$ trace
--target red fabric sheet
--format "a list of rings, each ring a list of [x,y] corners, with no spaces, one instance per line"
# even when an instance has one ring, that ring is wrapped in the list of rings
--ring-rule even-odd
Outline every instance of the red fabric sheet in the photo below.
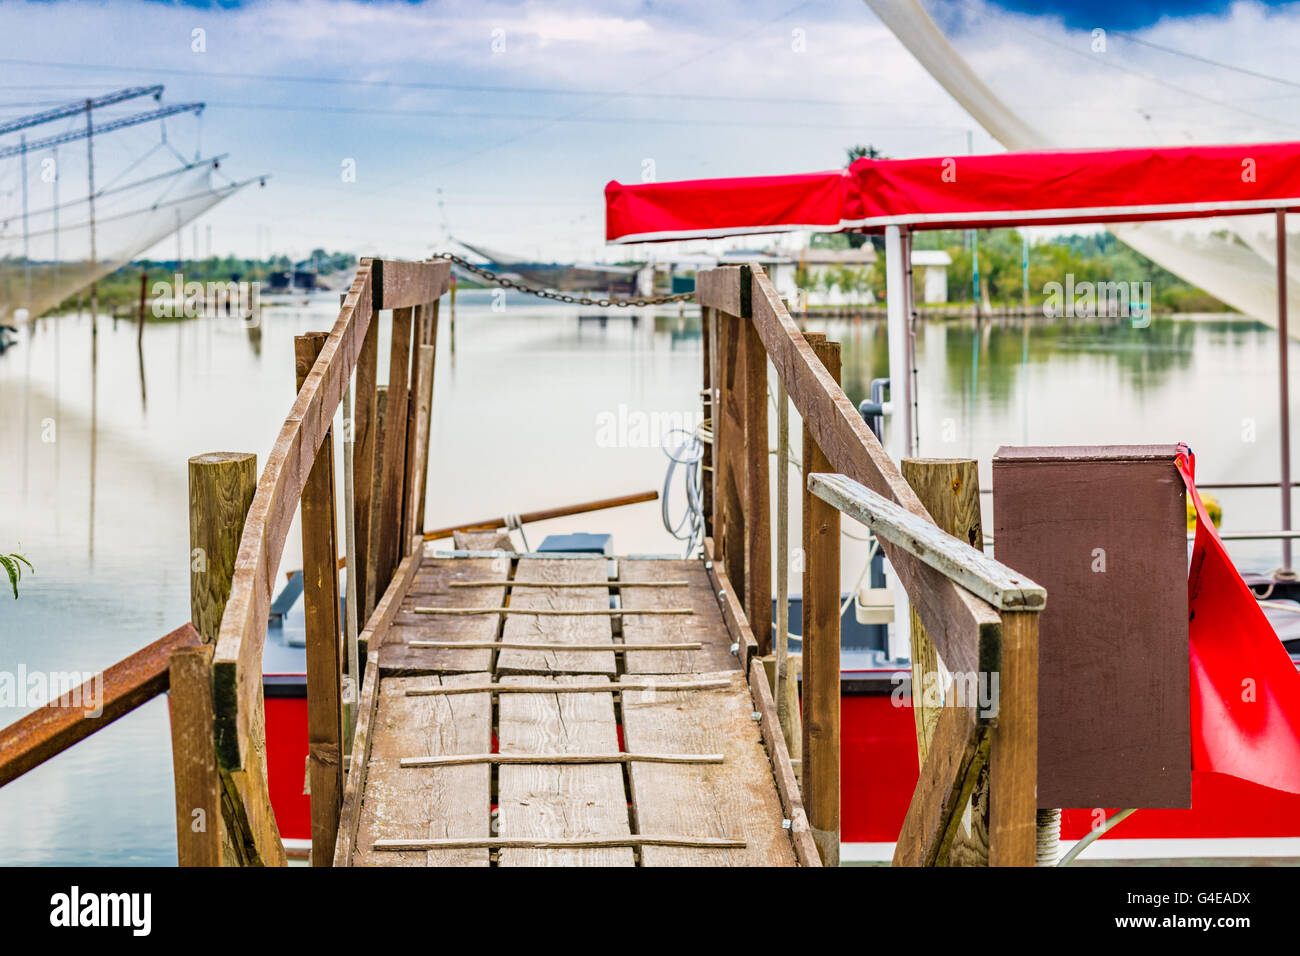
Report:
[[[752,177],[625,185],[613,181],[606,186],[607,242],[659,241],[812,228],[827,231],[854,229],[878,232],[891,223],[924,229],[1189,218],[1300,208],[1300,142],[1187,147],[1053,151],[891,160],[858,159],[848,169],[792,176]]]
[[[1198,518],[1188,584],[1189,588],[1192,755],[1192,769],[1232,775],[1277,790],[1300,794],[1300,676],[1249,588],[1240,577],[1206,513],[1194,483],[1195,457],[1184,443],[1175,461],[1194,503]]]

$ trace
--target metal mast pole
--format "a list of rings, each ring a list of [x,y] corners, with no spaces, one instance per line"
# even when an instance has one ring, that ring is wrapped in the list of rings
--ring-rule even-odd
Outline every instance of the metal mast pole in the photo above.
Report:
[[[29,221],[28,184],[27,158],[25,149],[26,145],[26,134],[20,137],[23,150],[21,168],[23,243],[25,278],[25,307],[30,311],[32,307],[31,290],[31,270],[29,242],[30,238]]]
[[[1282,507],[1282,531],[1291,531],[1291,499],[1292,495],[1290,459],[1289,406],[1289,377],[1288,290],[1287,283],[1285,209],[1277,209],[1276,214],[1276,260],[1278,299],[1279,384],[1280,439]],[[1292,566],[1292,543],[1290,538],[1283,538],[1283,569],[1289,571]]]
[[[97,335],[97,278],[94,274],[97,270],[97,258],[94,198],[95,194],[93,141],[93,121],[92,117],[93,101],[86,99],[86,130],[88,165],[88,178],[89,192],[88,197],[89,223],[90,263],[92,278],[90,293],[91,307],[92,336]]]

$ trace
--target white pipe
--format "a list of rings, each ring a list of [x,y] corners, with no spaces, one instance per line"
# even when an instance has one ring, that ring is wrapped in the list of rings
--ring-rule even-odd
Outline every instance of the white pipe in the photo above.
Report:
[[[888,453],[897,462],[911,455],[912,417],[909,311],[906,256],[909,243],[898,226],[890,225],[885,230],[887,328],[888,336],[891,416]],[[889,633],[889,653],[892,658],[907,658],[910,654],[910,606],[906,592],[891,570],[894,594],[894,620]]]

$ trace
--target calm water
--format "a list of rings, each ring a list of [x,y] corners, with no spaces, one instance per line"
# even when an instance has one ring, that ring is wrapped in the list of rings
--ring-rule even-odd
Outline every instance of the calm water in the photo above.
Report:
[[[93,671],[114,662],[188,619],[186,458],[215,450],[255,451],[263,462],[294,393],[292,335],[330,327],[338,301],[329,295],[311,304],[266,309],[260,331],[224,318],[147,326],[140,358],[134,324],[100,318],[95,348],[87,315],[41,320],[0,359],[0,551],[21,549],[37,567],[17,601],[0,595],[0,671]],[[619,312],[603,326],[570,309],[510,295],[504,312],[493,312],[484,296],[460,295],[453,353],[445,307],[440,331],[427,516],[428,527],[655,488],[661,485],[667,458],[655,440],[665,421],[695,415],[701,354],[697,318],[643,313],[635,324]],[[1260,323],[1238,319],[1162,321],[1145,330],[1101,326],[995,325],[931,324],[918,335],[920,452],[932,456],[977,456],[987,488],[990,456],[1000,444],[1188,442],[1196,449],[1202,480],[1265,480],[1277,478],[1276,335]],[[0,863],[171,864],[175,859],[170,748],[165,703],[158,699],[0,791]],[[534,548],[548,531],[609,531],[621,553],[673,553],[680,547],[662,529],[658,502],[527,527]],[[882,323],[843,321],[825,327],[843,346],[846,391],[856,403],[888,365]],[[1277,527],[1275,492],[1224,492],[1225,530]],[[1243,565],[1264,568],[1278,563],[1278,547],[1265,544],[1232,549]],[[845,540],[845,586],[856,576],[863,555],[856,542]],[[297,530],[291,532],[284,567],[299,567]],[[31,708],[0,705],[0,724],[8,724]]]

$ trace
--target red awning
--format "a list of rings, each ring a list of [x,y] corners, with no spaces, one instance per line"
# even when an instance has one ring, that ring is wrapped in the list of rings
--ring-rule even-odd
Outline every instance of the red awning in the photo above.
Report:
[[[736,178],[628,185],[611,182],[606,187],[607,241],[623,243],[699,238],[805,229],[830,232],[848,230],[880,231],[889,224],[925,229],[1178,219],[1300,209],[1300,142],[1243,145],[1035,152],[893,160],[858,159],[846,170],[794,176]]]

